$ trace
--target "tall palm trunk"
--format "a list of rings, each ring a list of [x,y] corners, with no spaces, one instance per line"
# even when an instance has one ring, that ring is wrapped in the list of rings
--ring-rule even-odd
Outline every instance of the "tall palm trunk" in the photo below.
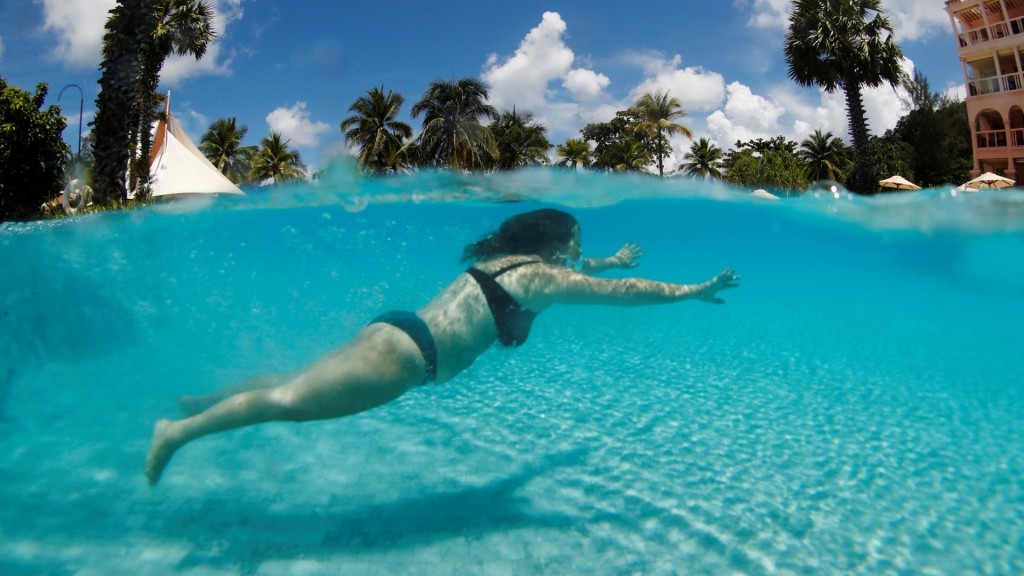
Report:
[[[97,114],[94,123],[94,191],[98,202],[110,205],[123,205],[127,200],[126,173],[132,154],[129,144],[131,140],[133,111],[137,104],[136,82],[141,70],[139,54],[140,38],[150,30],[149,19],[153,0],[119,0],[118,4],[110,13],[103,42],[104,59],[101,65],[100,91],[96,100]]]
[[[659,127],[658,132],[658,157],[657,155],[658,163],[659,177],[664,177],[663,151],[665,142],[663,132]]]
[[[157,90],[159,83],[159,76],[164,60],[160,47],[151,46],[150,53],[144,54],[137,91],[137,100],[133,115],[132,127],[134,132],[131,144],[133,159],[130,169],[130,189],[134,190],[137,198],[144,200],[150,197],[150,154],[152,146],[152,126],[156,119],[156,108],[158,104]]]
[[[848,113],[849,129],[853,145],[855,157],[855,164],[848,184],[853,191],[860,193],[870,193],[875,189],[872,184],[873,176],[873,163],[870,157],[869,142],[869,133],[862,96],[860,84],[855,81],[848,80],[845,84],[846,105]]]

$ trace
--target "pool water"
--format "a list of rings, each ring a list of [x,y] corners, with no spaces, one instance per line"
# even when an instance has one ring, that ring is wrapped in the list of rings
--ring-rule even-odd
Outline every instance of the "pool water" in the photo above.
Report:
[[[868,199],[823,193],[769,203],[718,185],[540,171],[482,177],[428,175],[364,181],[341,170],[317,185],[251,192],[248,200],[195,207],[185,204],[0,227],[0,574],[1018,574],[1024,572],[1024,199],[1012,191],[957,196],[946,189]],[[625,242],[641,242],[647,252],[634,271],[608,273],[683,282],[701,282],[729,265],[744,277],[722,307],[696,302],[641,308],[562,306],[544,312],[522,349],[492,349],[452,382],[415,389],[394,403],[350,418],[318,423],[264,425],[200,439],[178,452],[157,488],[148,488],[141,471],[155,420],[176,415],[178,396],[213,391],[256,376],[295,371],[343,342],[380,311],[419,308],[462,270],[461,249],[509,216],[541,205],[567,208],[581,221],[585,256],[610,255]]]

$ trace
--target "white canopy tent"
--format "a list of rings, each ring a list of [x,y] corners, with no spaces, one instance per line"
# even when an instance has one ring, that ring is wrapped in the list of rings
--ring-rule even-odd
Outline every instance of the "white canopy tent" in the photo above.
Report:
[[[166,112],[167,121],[161,120],[156,123],[154,142],[150,156],[151,194],[153,198],[168,197],[178,195],[219,194],[244,195],[243,191],[219,171],[202,153],[188,137],[171,114],[168,97]]]

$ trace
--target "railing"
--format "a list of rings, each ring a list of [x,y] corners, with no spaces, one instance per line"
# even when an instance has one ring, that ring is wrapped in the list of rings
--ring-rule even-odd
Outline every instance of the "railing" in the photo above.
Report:
[[[978,131],[976,135],[977,143],[977,148],[988,148],[1007,147],[1007,135],[1005,130],[989,130],[987,131]]]
[[[1019,35],[1024,33],[1024,17],[1020,17],[1004,22],[1000,22],[986,27],[969,30],[958,35],[958,39],[960,47],[966,47],[999,39],[1013,35]]]
[[[1019,90],[1024,88],[1024,78],[1021,73],[1013,73],[1004,75],[968,81],[968,95],[975,96]]]
[[[1010,130],[1012,146],[1017,147],[1024,147],[1024,128],[1016,128]]]

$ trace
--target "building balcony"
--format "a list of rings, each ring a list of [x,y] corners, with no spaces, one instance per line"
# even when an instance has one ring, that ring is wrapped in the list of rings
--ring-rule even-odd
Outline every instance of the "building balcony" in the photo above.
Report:
[[[976,46],[1012,36],[1018,36],[1024,34],[1024,17],[1020,17],[1008,21],[996,23],[989,26],[968,30],[957,35],[960,48],[964,48]]]
[[[1015,91],[1024,88],[1024,84],[1021,72],[992,77],[975,80],[969,80],[967,84],[967,94],[969,97]]]
[[[993,130],[977,131],[975,135],[976,144],[978,149],[1013,148],[1024,149],[1024,128],[1015,128],[1008,130]]]

